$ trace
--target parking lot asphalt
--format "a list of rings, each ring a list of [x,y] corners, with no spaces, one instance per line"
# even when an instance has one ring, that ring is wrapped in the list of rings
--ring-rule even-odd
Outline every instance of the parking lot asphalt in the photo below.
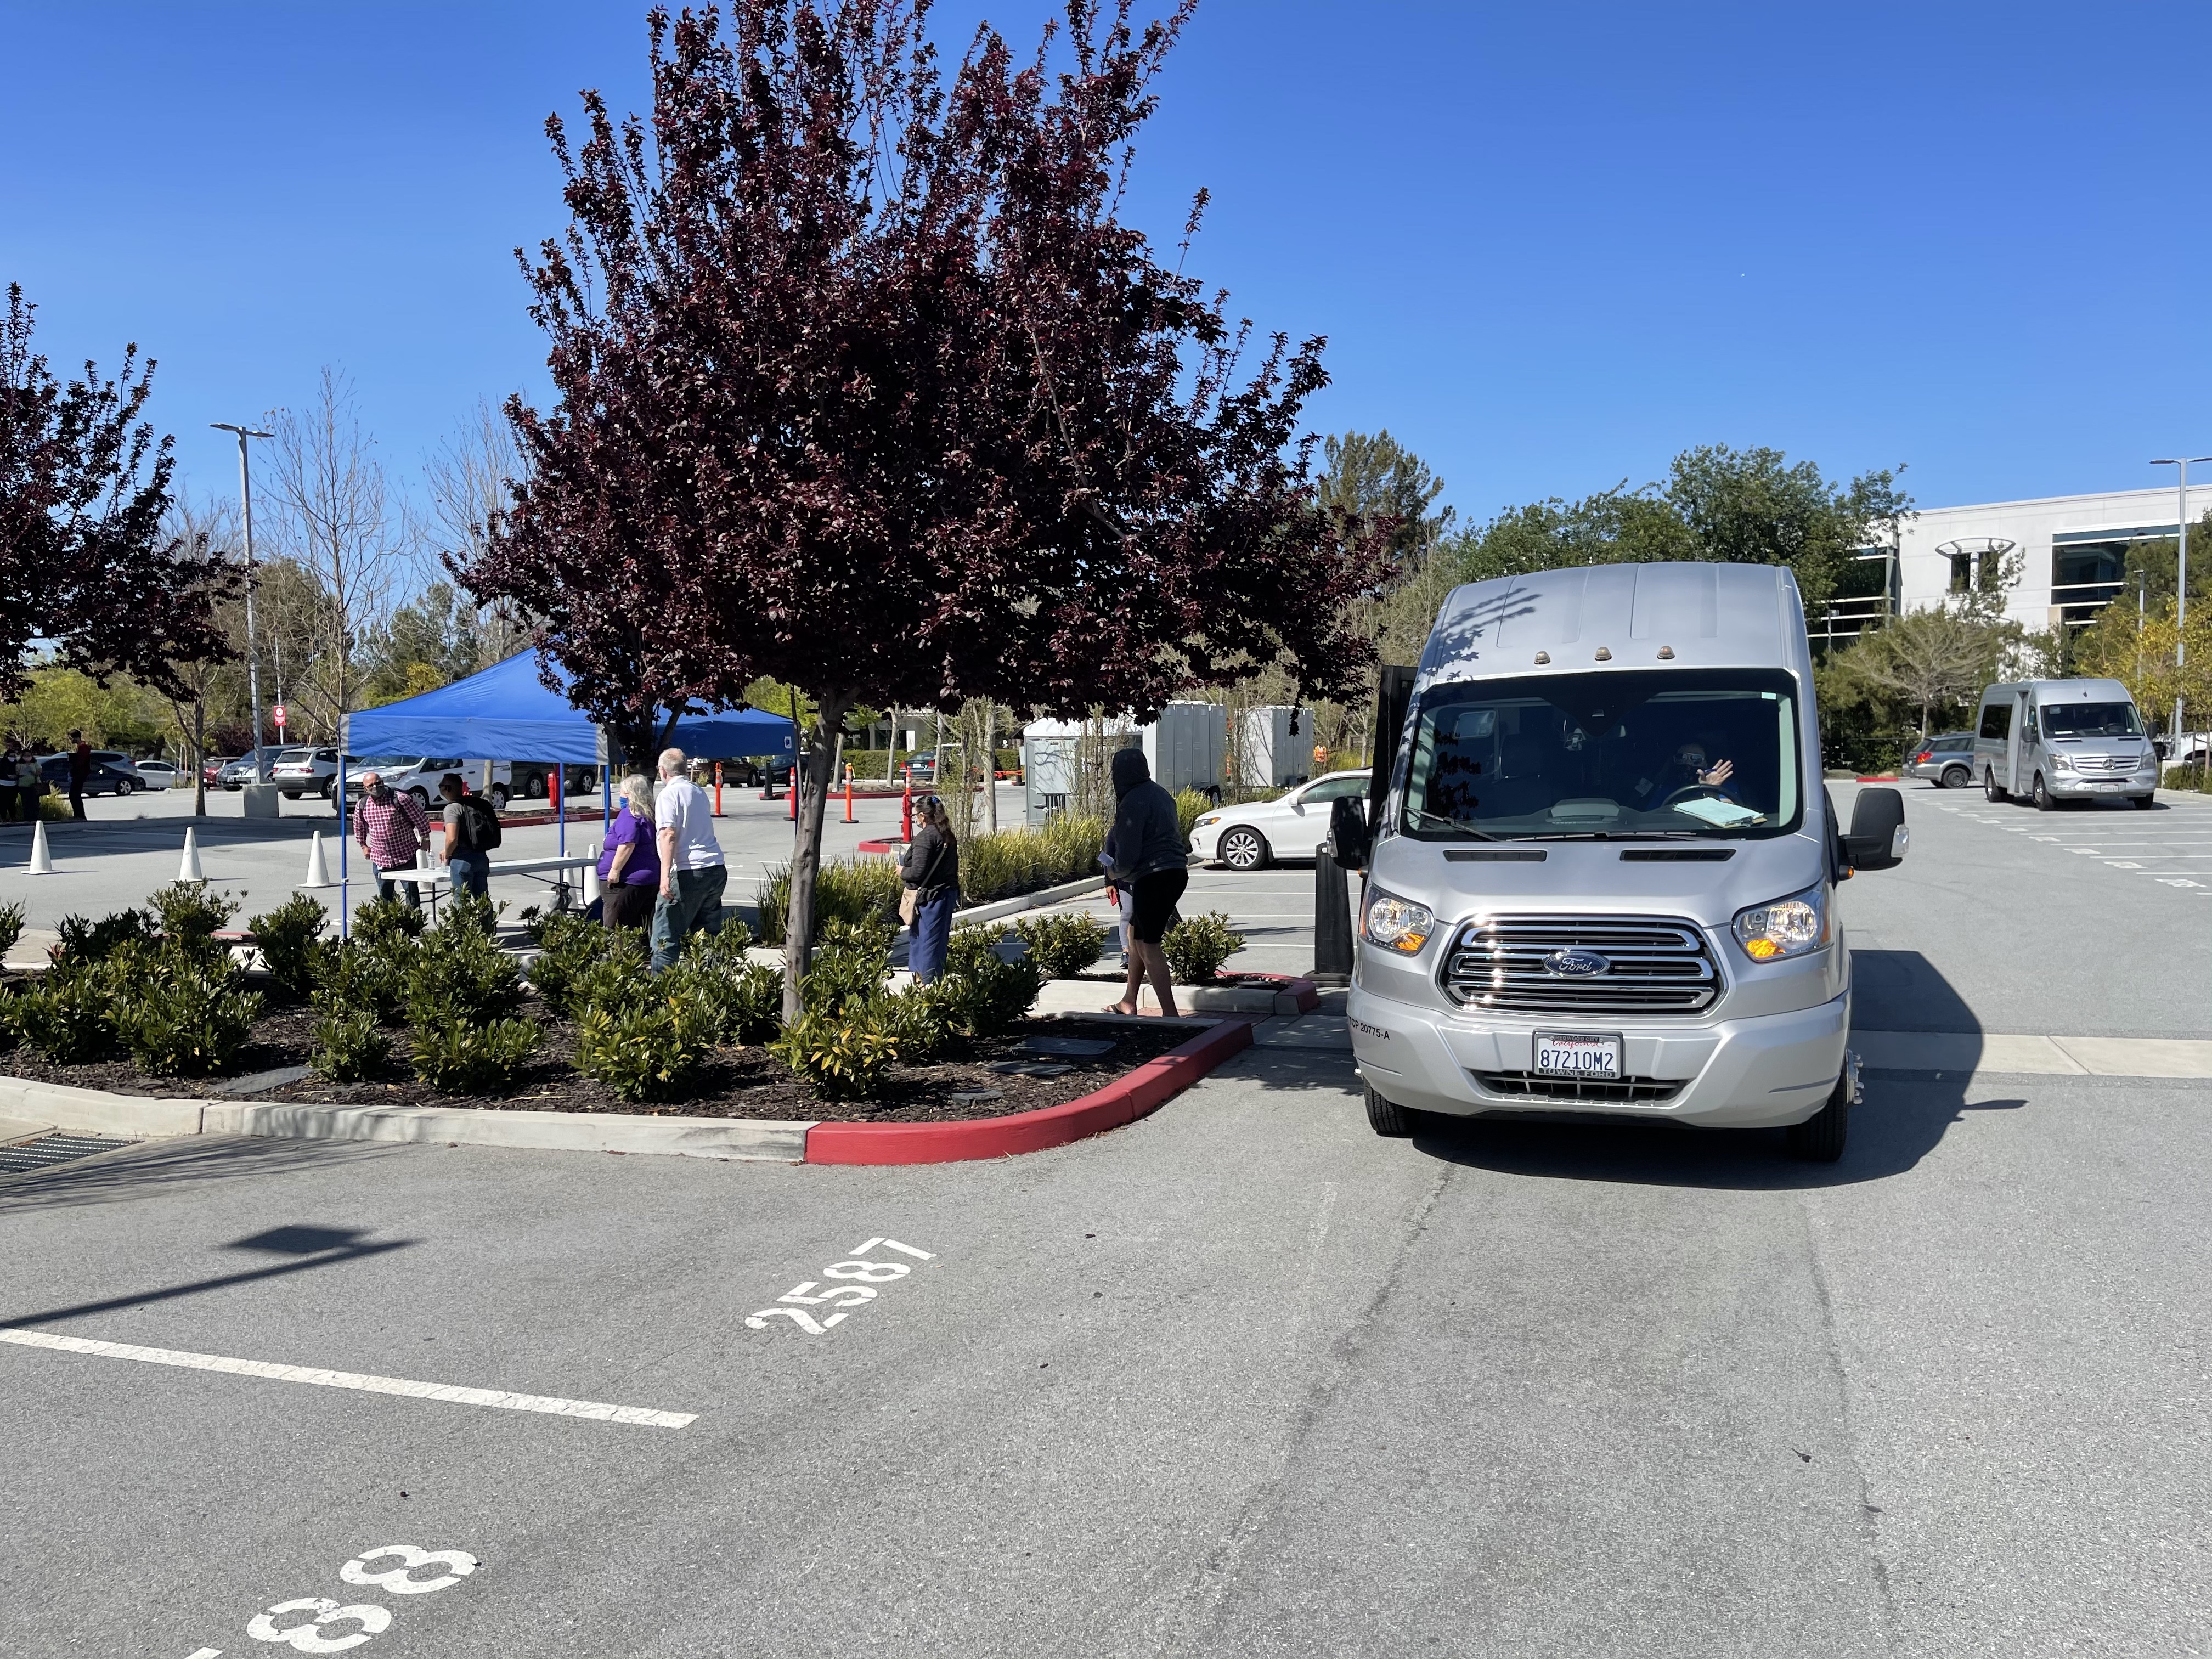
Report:
[[[0,1652],[228,1656],[361,1633],[368,1659],[891,1654],[1955,1656],[2201,1652],[2212,1571],[2201,1540],[2212,1477],[2203,1403],[2211,1084],[2128,1079],[1877,1074],[1840,1164],[1793,1164],[1773,1133],[1698,1135],[1663,1126],[1459,1125],[1388,1141],[1369,1133],[1340,1054],[1259,1047],[1140,1123],[1058,1151],[994,1163],[899,1169],[817,1168],[441,1147],[202,1140],[146,1145],[0,1183],[1,1322],[112,1347],[86,1352],[0,1340],[0,1416],[11,1445]],[[2050,819],[1915,788],[1908,863],[1845,888],[1866,1026],[2207,1036],[2194,894],[2032,838]],[[690,1418],[677,1427],[362,1389],[347,1376],[496,1391]],[[206,1366],[235,1358],[307,1368],[293,1379]],[[2114,823],[2194,826],[2186,805]],[[2113,814],[2057,815],[2083,834]]]

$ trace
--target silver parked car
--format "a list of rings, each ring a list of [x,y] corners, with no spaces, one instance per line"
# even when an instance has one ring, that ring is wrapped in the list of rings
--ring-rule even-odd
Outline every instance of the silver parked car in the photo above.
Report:
[[[1419,1114],[1593,1113],[1711,1127],[1786,1127],[1796,1154],[1824,1162],[1841,1156],[1858,1079],[1847,1049],[1853,974],[1837,891],[1853,873],[1898,864],[1906,846],[1903,796],[1893,788],[1862,788],[1847,835],[1820,781],[1814,674],[1798,589],[1786,568],[1671,562],[1543,571],[1462,586],[1443,606],[1412,681],[1391,790],[1373,827],[1347,1015],[1371,1127],[1382,1134],[1408,1133]]]
[[[1913,748],[1903,769],[1906,776],[1931,780],[1944,788],[1966,788],[1973,781],[1973,754],[1974,735],[1971,731],[1934,735]]]
[[[1257,870],[1277,860],[1313,860],[1330,830],[1332,803],[1340,799],[1364,797],[1369,792],[1370,771],[1362,769],[1328,774],[1294,788],[1278,799],[1213,810],[1197,818],[1189,842],[1189,852],[1240,871]]]
[[[2116,679],[2036,680],[1993,685],[1982,694],[1972,765],[1990,801],[2023,797],[2046,812],[2064,801],[2123,797],[2142,809],[2152,807],[2160,775],[2160,762],[2129,691]]]

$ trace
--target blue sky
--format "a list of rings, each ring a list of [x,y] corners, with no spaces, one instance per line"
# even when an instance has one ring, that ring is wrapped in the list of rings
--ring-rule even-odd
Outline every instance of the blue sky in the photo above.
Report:
[[[1200,184],[1215,203],[1190,266],[1264,327],[1328,334],[1334,385],[1313,409],[1322,429],[1388,428],[1434,465],[1463,517],[1658,476],[1674,451],[1696,443],[1771,444],[1838,476],[1899,461],[1923,506],[2154,483],[2149,456],[2212,450],[2212,331],[2197,276],[2207,266],[2200,69],[2212,44],[2212,8],[2192,6],[1401,3],[1389,0],[1206,0],[1169,74],[1140,157],[1132,217],[1168,242]],[[0,0],[0,279],[20,280],[40,307],[40,344],[57,362],[114,362],[131,338],[161,360],[154,408],[195,491],[234,488],[234,452],[205,426],[305,399],[325,362],[355,377],[366,420],[403,474],[481,398],[542,387],[542,351],[510,252],[562,222],[541,123],[590,85],[634,108],[642,88],[641,3],[128,3]],[[1026,43],[1050,6],[1036,0],[944,0],[939,37],[956,46],[984,15]]]

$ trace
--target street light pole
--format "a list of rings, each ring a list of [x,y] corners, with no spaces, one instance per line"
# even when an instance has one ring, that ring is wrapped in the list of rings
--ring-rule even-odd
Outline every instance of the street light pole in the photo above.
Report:
[[[2187,509],[2187,470],[2191,463],[2212,460],[2212,455],[2191,458],[2168,458],[2154,459],[2152,465],[2175,465],[2178,468],[2178,501],[2177,646],[2175,660],[2177,671],[2185,665],[2185,638],[2188,514]],[[2185,699],[2178,686],[2172,732],[2176,753],[2181,749]]]
[[[266,782],[262,734],[262,708],[258,688],[258,659],[253,599],[255,575],[250,480],[249,438],[272,438],[273,433],[230,423],[215,422],[210,427],[235,434],[239,447],[242,520],[246,565],[246,607],[250,704],[252,724],[252,753],[255,783]]]

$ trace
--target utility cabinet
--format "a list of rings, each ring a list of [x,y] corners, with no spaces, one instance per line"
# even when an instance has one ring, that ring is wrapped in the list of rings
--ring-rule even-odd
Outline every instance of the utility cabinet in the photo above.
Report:
[[[1236,753],[1237,785],[1249,789],[1287,787],[1312,776],[1313,716],[1310,708],[1263,705],[1246,710],[1243,716]]]
[[[1219,704],[1195,702],[1176,702],[1164,706],[1156,724],[1138,729],[1152,778],[1170,791],[1217,788],[1224,782],[1226,756],[1226,710]]]

